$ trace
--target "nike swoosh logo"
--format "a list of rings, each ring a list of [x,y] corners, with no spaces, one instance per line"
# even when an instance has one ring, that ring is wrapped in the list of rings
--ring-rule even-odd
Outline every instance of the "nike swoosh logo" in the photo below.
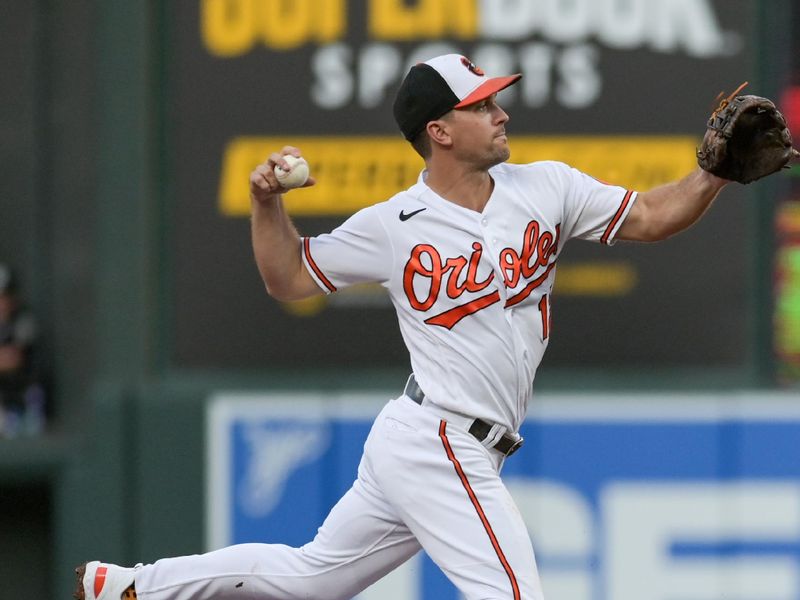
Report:
[[[399,219],[404,222],[405,221],[425,210],[426,210],[426,206],[422,208],[418,209],[409,213],[405,213],[402,209],[399,215]]]

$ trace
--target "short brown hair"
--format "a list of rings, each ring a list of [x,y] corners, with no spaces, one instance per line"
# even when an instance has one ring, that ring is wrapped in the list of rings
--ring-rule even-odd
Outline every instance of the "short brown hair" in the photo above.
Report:
[[[424,159],[428,159],[431,155],[432,151],[431,141],[426,129],[424,129],[410,142],[415,151]]]

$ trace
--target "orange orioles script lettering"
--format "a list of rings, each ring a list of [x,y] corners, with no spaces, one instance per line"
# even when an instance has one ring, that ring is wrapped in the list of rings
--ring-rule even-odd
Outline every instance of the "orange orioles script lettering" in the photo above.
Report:
[[[437,249],[429,244],[419,244],[414,247],[404,269],[403,286],[411,307],[423,313],[434,307],[443,289],[449,298],[456,300],[466,292],[477,293],[487,288],[494,278],[493,271],[484,280],[478,281],[478,267],[484,249],[480,243],[474,241],[470,257],[460,256],[443,260]],[[556,226],[555,235],[548,231],[540,232],[540,224],[533,219],[524,230],[522,248],[520,254],[512,248],[504,248],[500,253],[499,259],[505,287],[510,289],[516,287],[520,279],[529,280],[523,289],[507,299],[505,308],[514,306],[526,298],[546,280],[556,263],[549,261],[557,251],[560,238],[560,225]],[[441,326],[450,329],[462,319],[500,301],[500,293],[495,290],[424,320],[425,324]],[[420,280],[424,280],[427,293],[420,297],[414,287]],[[530,279],[542,267],[546,268],[534,279]]]

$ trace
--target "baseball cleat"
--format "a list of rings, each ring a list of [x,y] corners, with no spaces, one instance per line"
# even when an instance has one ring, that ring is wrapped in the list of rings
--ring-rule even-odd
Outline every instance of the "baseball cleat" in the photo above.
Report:
[[[112,564],[94,561],[78,566],[75,571],[77,579],[77,588],[73,595],[76,600],[132,600],[137,597],[134,585],[134,574],[142,564],[140,564],[133,568],[124,568]]]

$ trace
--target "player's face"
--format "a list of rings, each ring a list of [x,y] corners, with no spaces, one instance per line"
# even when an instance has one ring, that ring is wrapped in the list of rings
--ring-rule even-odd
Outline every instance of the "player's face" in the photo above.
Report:
[[[454,127],[452,132],[454,147],[461,159],[473,163],[480,168],[487,168],[506,161],[511,156],[505,129],[505,125],[509,117],[496,102],[496,95],[494,94],[485,100],[461,109],[453,110]]]

